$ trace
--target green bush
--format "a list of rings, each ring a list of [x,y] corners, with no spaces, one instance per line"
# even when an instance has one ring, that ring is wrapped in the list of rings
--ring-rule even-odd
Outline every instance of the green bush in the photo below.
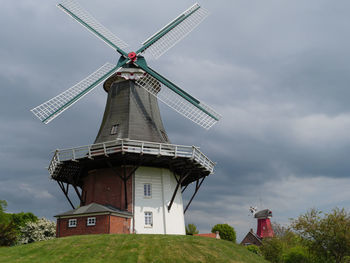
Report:
[[[186,235],[192,235],[197,234],[200,232],[196,229],[198,228],[193,224],[188,224],[186,227]]]
[[[249,245],[245,247],[251,252],[258,255],[261,255],[261,252],[259,247],[255,245]]]
[[[305,247],[297,246],[292,248],[284,255],[283,260],[284,258],[284,263],[309,263],[310,261],[308,255],[308,253]]]
[[[17,233],[15,224],[12,222],[8,223],[0,223],[0,246],[10,246],[15,244],[17,237]]]
[[[283,261],[282,254],[283,256],[283,242],[279,239],[275,237],[273,238],[267,238],[263,239],[262,245],[260,248],[261,252],[265,259],[273,263],[282,263]]]
[[[216,231],[219,231],[220,238],[224,240],[232,241],[232,242],[236,243],[236,233],[234,229],[234,228],[227,224],[218,224],[214,226],[211,231],[212,233],[216,233]]]
[[[27,223],[32,222],[37,222],[38,220],[38,219],[33,213],[29,212],[27,213],[22,212],[20,213],[12,214],[8,214],[11,220],[15,224],[17,231],[20,231],[21,227],[24,227]]]
[[[0,200],[0,246],[10,246],[16,244],[19,237],[21,228],[25,226],[28,222],[35,222],[39,219],[32,213],[23,213],[25,212],[17,213],[6,213],[7,203],[5,200]]]

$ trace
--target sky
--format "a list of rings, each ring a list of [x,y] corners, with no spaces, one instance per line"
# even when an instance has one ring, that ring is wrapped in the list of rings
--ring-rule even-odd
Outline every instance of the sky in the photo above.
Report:
[[[210,231],[212,226],[218,223],[228,223],[236,229],[239,242],[251,228],[256,228],[256,220],[248,214],[250,205],[273,210],[272,221],[285,225],[312,207],[327,212],[338,206],[350,210],[350,132],[350,87],[350,59],[349,2],[344,0],[298,0],[290,1],[268,0],[227,0],[215,1],[203,0],[199,3],[210,11],[210,15],[197,29],[157,60],[148,58],[148,64],[191,94],[209,105],[222,114],[222,119],[208,131],[179,115],[164,105],[160,105],[163,121],[171,141],[176,144],[199,146],[210,159],[216,162],[215,173],[206,179],[186,215],[186,223],[195,223],[202,233]],[[0,12],[0,88],[0,199],[8,200],[8,212],[30,211],[41,217],[53,219],[54,215],[71,209],[55,181],[50,180],[47,169],[54,150],[91,144],[94,140],[101,122],[107,95],[100,86],[48,125],[42,124],[29,110],[69,88],[107,62],[116,63],[119,57],[114,51],[57,8],[55,1],[33,0],[2,1]],[[129,45],[129,51],[136,50],[143,41],[194,3],[187,0],[170,1],[166,0],[132,1],[100,0],[81,0],[82,5],[103,24]],[[190,190],[183,196],[185,204],[191,194]]]

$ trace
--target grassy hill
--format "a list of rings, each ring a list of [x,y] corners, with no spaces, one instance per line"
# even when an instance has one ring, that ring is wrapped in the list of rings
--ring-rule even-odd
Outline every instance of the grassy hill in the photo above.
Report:
[[[62,238],[25,245],[10,247],[4,247],[0,248],[0,262],[19,262],[23,263],[30,262],[36,263],[47,262],[62,262],[66,263],[70,262],[74,263],[81,262],[121,262],[125,263],[138,262],[138,263],[145,262],[205,262],[264,263],[268,262],[241,246],[233,244],[231,242],[209,238],[192,236],[145,235],[87,235]]]

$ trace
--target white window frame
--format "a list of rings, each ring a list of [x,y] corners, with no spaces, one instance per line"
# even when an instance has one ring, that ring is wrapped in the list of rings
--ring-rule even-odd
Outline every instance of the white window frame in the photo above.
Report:
[[[145,212],[144,213],[145,223],[145,227],[151,228],[152,226],[153,228],[153,212],[147,211]]]
[[[95,226],[96,224],[96,217],[91,217],[87,218],[87,226]]]
[[[143,194],[144,198],[152,198],[152,184],[148,183],[147,183],[145,184],[144,185]],[[148,187],[149,185],[149,189]]]
[[[68,227],[70,228],[77,227],[77,219],[69,219],[68,222]]]

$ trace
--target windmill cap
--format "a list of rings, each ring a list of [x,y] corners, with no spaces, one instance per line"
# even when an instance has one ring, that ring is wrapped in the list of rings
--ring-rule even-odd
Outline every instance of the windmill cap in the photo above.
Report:
[[[264,219],[272,217],[272,211],[268,209],[264,209],[266,210],[262,210],[256,213],[255,213],[254,217],[260,219]]]
[[[136,80],[140,77],[143,77],[145,73],[142,69],[137,68],[133,67],[125,67],[121,68],[114,74],[105,81],[103,85],[104,90],[108,93],[109,89],[114,82],[118,82],[128,80],[128,79],[132,80]]]

